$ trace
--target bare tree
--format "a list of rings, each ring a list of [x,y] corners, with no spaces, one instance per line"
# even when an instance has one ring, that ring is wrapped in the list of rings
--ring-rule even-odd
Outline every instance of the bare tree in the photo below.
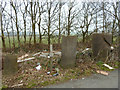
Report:
[[[48,49],[50,47],[51,41],[51,39],[50,41],[51,37],[56,30],[56,29],[53,28],[55,25],[54,26],[56,19],[55,15],[56,17],[58,10],[57,6],[58,8],[58,3],[57,3],[53,1],[49,1],[51,2],[47,2],[47,6],[45,7],[47,7],[46,18],[45,17],[44,22],[46,23],[46,27],[47,28],[43,27],[42,26],[43,30],[47,30],[48,42]],[[52,27],[52,31],[51,29]]]
[[[71,29],[73,22],[75,18],[78,14],[80,10],[75,10],[77,9],[73,10],[73,8],[77,5],[75,1],[73,2],[68,2],[68,10],[67,23],[67,32],[69,33],[67,33],[69,37]]]
[[[26,43],[26,26],[27,28],[26,23],[27,14],[28,2],[27,3],[23,2],[24,4],[24,10],[21,10],[21,12],[23,16],[24,28],[24,43]],[[22,7],[22,6],[21,5],[21,7]]]
[[[62,5],[60,0],[59,2],[59,33],[58,40],[58,44],[60,44],[61,32],[61,27],[60,29],[61,21],[61,9]]]
[[[38,3],[34,2],[31,1],[30,3],[31,15],[32,25],[32,29],[34,36],[34,44],[36,44],[36,36],[35,29],[36,19],[37,9],[36,4]]]
[[[4,26],[4,28],[7,32],[8,39],[9,43],[9,47],[11,50],[11,43],[10,34],[8,30],[9,28],[8,29],[9,24],[9,20],[10,22],[9,17],[7,21],[4,17],[4,23],[5,21]]]
[[[42,37],[45,33],[45,31],[43,35],[42,33],[41,28],[41,16],[43,12],[44,14],[45,10],[44,9],[45,3],[39,2],[37,2],[37,4],[39,12],[38,11],[39,15],[37,21],[38,21],[37,25],[38,23],[39,36],[39,43],[42,43]],[[43,31],[44,31],[44,30],[43,29]]]
[[[118,13],[119,11],[119,18],[118,23],[119,29],[119,33],[118,37],[119,41],[118,46],[119,44],[118,49],[118,53],[119,59],[120,61],[120,0],[118,5],[119,5],[118,11],[119,9]]]
[[[5,4],[2,8],[2,1],[1,3],[1,7],[0,5],[1,10],[0,14],[1,13],[0,17],[1,19],[0,18],[1,22],[0,20],[1,24],[1,34],[2,40],[3,50],[5,50],[6,49],[5,40],[3,27],[3,22],[2,24],[3,20],[3,12],[5,8],[6,4],[5,2]]]
[[[84,23],[80,27],[82,29],[82,34],[83,34],[83,42],[85,42],[85,38],[87,38],[88,34],[89,27],[90,26],[93,19],[93,15],[97,13],[94,13],[94,10],[95,8],[92,8],[92,10],[91,10],[90,3],[83,3],[83,7],[82,8],[83,8],[83,12],[82,13],[83,13],[83,21],[82,22]],[[92,11],[92,12],[91,12]]]
[[[10,3],[13,9],[14,9],[15,17],[15,23],[17,31],[17,35],[18,45],[20,45],[20,39],[19,32],[18,19],[18,7],[16,3],[17,2],[13,3],[13,1],[10,2]]]
[[[112,41],[113,43],[113,38],[115,31],[117,27],[116,22],[117,22],[117,18],[115,17],[113,17],[112,26]],[[112,3],[113,11],[114,9],[114,13],[117,17],[117,11],[118,7],[117,2],[116,3]]]
[[[10,12],[11,10],[9,17],[10,15],[11,26],[12,32],[13,44],[13,48],[15,48],[15,43],[14,30],[13,26],[13,22],[12,18],[13,20],[12,15],[12,6],[10,4]]]

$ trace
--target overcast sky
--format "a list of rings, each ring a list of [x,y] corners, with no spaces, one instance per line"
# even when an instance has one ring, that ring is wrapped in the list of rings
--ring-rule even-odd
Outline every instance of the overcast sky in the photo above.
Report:
[[[77,7],[75,7],[73,8],[78,8],[78,7],[81,8],[82,6],[82,4],[80,3],[85,2],[91,2],[89,1],[94,2],[100,2],[105,1],[109,2],[107,1],[111,2],[115,2],[120,0],[75,0],[76,1],[77,3]],[[3,7],[6,1],[7,5],[5,9],[6,9],[6,11],[10,12],[11,11],[10,7],[11,9],[10,4],[9,2],[12,0],[5,0],[4,0],[2,5]],[[20,13],[18,13],[18,18],[19,22],[22,22],[22,23],[19,23],[19,26],[23,28],[23,26],[22,14]],[[69,6],[65,5],[61,8],[65,8],[61,10],[63,11],[60,12],[66,12],[66,16],[68,11],[67,12],[68,8],[68,7]],[[25,0],[13,0],[15,2],[19,4],[20,3],[24,1]],[[36,32],[38,32],[38,27],[36,24]],[[66,2],[69,0],[61,0],[62,2]],[[91,26],[90,29],[91,30],[95,27]],[[58,2],[60,0],[54,0],[54,1]],[[45,16],[43,13],[42,17],[44,18]],[[45,1],[43,0],[38,0],[43,2]],[[14,11],[12,10],[13,11],[12,13],[14,16]],[[30,17],[26,17],[29,19],[30,19]],[[17,28],[15,26],[14,24],[14,28]],[[31,0],[34,1],[38,1],[36,0]],[[72,0],[71,1],[71,2],[74,1],[74,0]],[[29,24],[31,23],[29,22],[28,22]],[[47,1],[49,2],[50,0]],[[28,27],[27,29],[29,29]],[[11,31],[10,29],[9,31]],[[23,8],[24,8],[24,7],[23,6]],[[63,16],[64,16],[64,15],[63,14]],[[57,22],[56,21],[56,23],[57,23]],[[57,33],[57,32],[56,31],[56,33]],[[51,1],[52,1],[52,0],[51,0]]]

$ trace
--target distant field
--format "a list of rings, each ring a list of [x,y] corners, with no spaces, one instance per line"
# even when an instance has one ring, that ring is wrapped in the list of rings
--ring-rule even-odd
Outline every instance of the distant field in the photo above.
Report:
[[[7,49],[9,46],[9,41],[8,37],[5,37],[5,42]],[[42,42],[43,44],[47,44],[48,43],[47,38],[48,37],[43,37]],[[57,43],[58,42],[58,38],[51,38],[51,43],[54,44],[52,43]],[[14,40],[16,48],[17,46],[18,48],[18,43],[17,36],[15,36],[15,40]],[[24,44],[24,37],[22,36],[21,35],[20,40],[21,44]],[[13,37],[12,36],[10,37],[11,47],[13,47]],[[29,42],[30,37],[28,35],[26,38],[26,43],[30,43]],[[36,43],[39,43],[39,37],[36,37]],[[2,45],[2,41],[0,36],[0,45],[1,43],[0,47],[0,49]],[[31,43],[34,43],[34,38],[32,36]]]
[[[58,43],[58,37],[53,37],[55,38],[51,38],[51,42],[52,44],[57,43]],[[5,42],[7,49],[9,46],[9,41],[8,37],[5,37]],[[47,44],[48,43],[47,38],[48,37],[43,37],[42,42],[43,44]],[[17,36],[15,36],[15,41],[14,39],[15,43],[15,46],[18,47],[18,43]],[[24,37],[22,35],[20,38],[20,41],[23,45],[24,43]],[[13,37],[12,36],[10,37],[11,47],[13,47]],[[28,35],[26,38],[27,41],[25,42],[29,43],[29,41],[30,37]],[[39,38],[40,37],[36,36],[36,42],[39,43]],[[1,43],[0,48],[2,47],[2,41],[0,36],[0,45]],[[34,43],[34,38],[32,37],[31,43]],[[79,39],[78,37],[78,41],[81,41],[82,40],[81,36]]]
[[[55,38],[51,38],[51,44],[58,43],[58,37],[53,37]],[[5,37],[5,43],[7,48],[9,48],[9,42],[8,37]],[[47,44],[48,43],[47,38],[48,37],[43,37],[42,42],[43,44]],[[15,43],[15,46],[18,47],[18,43],[17,36],[15,36],[15,41],[14,39]],[[21,44],[24,44],[24,37],[22,36],[21,35],[20,40]],[[13,47],[13,37],[12,36],[10,37],[11,47]],[[115,41],[117,41],[117,37],[114,37],[113,41],[114,40],[113,44],[114,43],[118,43]],[[40,37],[36,36],[36,42],[39,43],[39,38]],[[2,41],[0,36],[0,49],[2,46]],[[28,35],[26,39],[27,41],[25,42],[29,43],[29,37]],[[82,37],[79,37],[78,39],[78,43],[80,41],[82,41]],[[33,44],[34,42],[34,38],[32,37],[31,43]]]

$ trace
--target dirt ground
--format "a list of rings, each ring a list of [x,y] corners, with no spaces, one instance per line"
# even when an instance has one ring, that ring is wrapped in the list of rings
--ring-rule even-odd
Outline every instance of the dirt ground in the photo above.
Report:
[[[119,63],[118,60],[116,53],[116,51],[114,51],[109,58],[111,58],[111,60],[108,60],[104,62],[99,60],[93,60],[95,59],[91,57],[90,52],[92,51],[86,51],[84,55],[82,52],[85,48],[78,47],[77,51],[76,62],[76,66],[73,68],[65,69],[61,68],[61,66],[59,64],[61,57],[62,56],[57,55],[50,59],[49,58],[39,57],[39,55],[36,55],[34,60],[27,61],[18,63],[18,72],[16,74],[9,76],[1,76],[3,77],[2,81],[3,85],[3,88],[12,87],[28,88],[43,87],[47,85],[59,83],[67,81],[73,79],[79,79],[85,76],[88,76],[94,73],[98,73],[95,71],[97,70],[112,71],[102,65],[104,63],[108,64],[113,67],[116,68],[118,68]],[[16,55],[19,57],[26,54],[26,53],[21,51]],[[35,51],[33,53],[29,52],[27,53],[29,56],[27,57],[32,57],[33,54],[35,54]],[[42,69],[38,70],[36,68],[38,65],[39,62],[41,66],[41,68]],[[51,69],[51,65],[50,60],[52,60],[52,72]],[[49,52],[46,50],[42,50],[42,52]],[[57,48],[57,51],[60,51],[60,48]],[[49,74],[47,73],[51,71],[51,73]],[[37,53],[40,50],[36,51],[36,52]],[[59,71],[55,70],[58,69]],[[54,49],[55,51],[55,48]],[[56,74],[57,73],[59,74]],[[55,74],[57,75],[54,75]]]

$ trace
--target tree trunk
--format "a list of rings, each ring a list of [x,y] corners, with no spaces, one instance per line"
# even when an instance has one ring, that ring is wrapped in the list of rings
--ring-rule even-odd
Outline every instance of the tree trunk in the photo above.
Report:
[[[13,48],[15,48],[15,41],[14,32],[12,19],[11,18],[12,29],[13,41]]]
[[[39,31],[39,43],[42,43],[42,38],[41,31],[40,26],[41,28],[41,17],[40,6],[39,8],[39,21],[38,25]]]
[[[13,7],[15,14],[15,19],[16,17],[15,21],[16,19],[15,23],[17,31],[17,34],[18,46],[20,46],[20,41],[19,34],[18,21],[17,13],[16,6],[13,5],[13,2],[11,2],[11,6]]]
[[[14,23],[16,23],[17,35],[18,42],[18,46],[20,46],[20,39],[19,34],[18,21],[17,12],[15,8],[14,9],[16,18],[16,22]],[[13,7],[14,7],[14,6],[13,5]]]
[[[5,43],[5,39],[4,34],[2,21],[2,12],[1,14],[1,34],[2,36],[1,35],[2,39],[3,50],[7,49],[6,48]]]
[[[24,17],[24,43],[26,43],[26,21]]]
[[[39,43],[42,43],[42,37],[40,27],[40,21],[38,25],[39,31]]]
[[[85,32],[83,32],[83,44],[85,41]]]
[[[32,32],[31,36],[29,33],[29,38],[30,36],[29,41],[29,45],[31,45],[31,43],[33,32]]]
[[[33,28],[32,26],[34,37],[34,45],[36,45],[36,39],[35,28],[35,23],[33,23]]]
[[[103,10],[103,32],[104,30],[104,18],[105,20],[104,14],[105,16],[104,11],[104,1],[103,3],[103,8],[102,6]]]
[[[48,11],[48,50],[50,50],[50,42],[51,44],[50,39],[50,32],[51,20],[50,13],[51,9],[51,5],[50,3],[50,7]]]
[[[48,28],[48,51],[50,48],[50,28]]]
[[[71,9],[69,9],[68,20],[68,28],[67,26],[68,32],[68,37],[70,34],[70,15]]]
[[[35,16],[33,14],[33,8],[32,10],[33,6],[32,8],[33,3],[31,2],[30,1],[31,5],[31,13],[32,25],[32,29],[34,37],[34,45],[36,44],[36,40],[35,27]]]
[[[13,44],[13,48],[15,48],[15,43],[14,32],[12,19],[12,7],[10,7],[11,15],[11,19],[10,17],[11,23],[12,35],[13,41],[12,46]]]
[[[61,30],[60,25],[60,21],[61,17],[60,19],[61,13],[61,3],[59,3],[59,33],[58,40],[58,44],[60,44],[61,35],[61,31],[60,28]]]
[[[8,29],[9,28],[6,29],[7,31],[9,43],[9,47],[11,50],[11,43],[9,34]]]
[[[98,32],[97,21],[97,12],[96,15],[96,32],[95,30],[96,34]]]
[[[112,44],[113,42],[113,37],[114,33],[115,29],[114,31],[115,25],[115,20],[113,20],[113,24],[112,31]]]
[[[118,52],[119,62],[120,60],[120,0],[119,2],[119,6],[118,11],[119,9],[118,13],[119,11],[119,19],[118,24],[119,30],[118,41],[119,39],[118,46],[119,44],[118,48]]]

